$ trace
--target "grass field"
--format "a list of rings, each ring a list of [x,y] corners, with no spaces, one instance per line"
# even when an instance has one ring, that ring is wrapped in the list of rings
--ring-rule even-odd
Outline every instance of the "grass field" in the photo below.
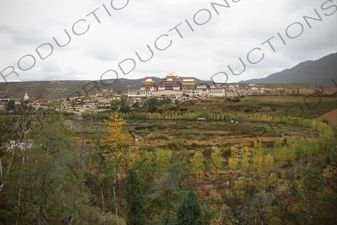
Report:
[[[259,123],[243,123],[233,124],[226,122],[219,122],[197,123],[194,121],[169,121],[168,123],[164,123],[161,121],[153,121],[155,129],[146,134],[145,138],[151,141],[150,146],[153,147],[173,146],[178,149],[179,145],[187,149],[196,150],[196,148],[227,147],[235,145],[246,146],[252,146],[255,140],[259,140],[263,143],[267,145],[274,143],[275,141],[285,137],[292,138],[307,136],[311,134],[311,130],[303,130],[302,128],[292,127],[285,125],[275,127],[275,133],[266,122],[265,124]],[[135,131],[136,134],[142,135],[141,131]]]
[[[181,103],[181,107],[187,108],[188,111],[207,113],[237,112],[258,113],[269,115],[276,115],[300,117],[310,119],[318,117],[337,108],[337,98],[332,96],[311,96],[249,96],[242,98],[241,97],[239,102],[229,102],[222,98],[218,98],[203,100],[195,100]],[[169,105],[174,107],[174,104]],[[163,108],[169,108],[167,106]]]
[[[311,129],[307,129],[281,124],[255,123],[250,123],[246,121],[241,121],[237,124],[233,124],[229,121],[198,123],[194,120],[190,121],[184,120],[133,120],[129,119],[126,124],[125,129],[130,130],[133,134],[145,139],[149,140],[148,147],[152,149],[158,147],[162,147],[169,146],[174,149],[180,148],[191,149],[218,147],[227,147],[232,145],[251,146],[255,140],[259,140],[267,146],[271,146],[276,141],[283,138],[294,138],[311,136],[315,134]],[[333,121],[337,117],[335,113],[331,113],[324,117],[318,117],[337,108],[337,97],[301,96],[248,96],[250,97],[241,98],[239,102],[229,102],[222,98],[203,100],[190,101],[181,103],[180,108],[187,108],[187,112],[209,113],[256,114],[262,114],[276,116],[289,116],[312,119],[316,118],[321,119],[325,118]],[[95,122],[102,132],[106,131],[106,124],[102,121],[100,122]],[[87,127],[87,121],[74,121],[79,127]],[[166,105],[159,106],[158,109],[174,107],[175,103]],[[146,111],[146,107],[137,109],[134,113],[138,111]]]
[[[168,148],[172,150],[178,150],[182,149],[189,150],[198,150],[211,152],[212,149],[219,148],[228,154],[231,146],[243,147],[248,146],[252,147],[255,141],[260,141],[265,148],[273,148],[275,142],[286,139],[288,140],[309,137],[316,134],[314,130],[307,128],[291,126],[284,124],[252,123],[243,121],[238,123],[232,123],[228,121],[210,122],[199,123],[195,121],[177,120],[126,120],[125,129],[131,132],[135,137],[146,140],[145,148],[149,150],[153,150],[157,148]],[[79,129],[74,133],[79,141],[85,130],[87,138],[96,132],[92,129],[88,128],[89,124],[83,121],[73,124]],[[107,132],[106,123],[95,123],[95,125],[102,134]]]

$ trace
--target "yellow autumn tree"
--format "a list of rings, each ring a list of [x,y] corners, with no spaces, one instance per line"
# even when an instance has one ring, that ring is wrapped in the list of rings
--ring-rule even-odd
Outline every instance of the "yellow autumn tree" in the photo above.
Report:
[[[274,162],[274,158],[270,153],[266,155],[265,156],[265,164],[268,168],[269,167],[273,166]]]
[[[204,159],[203,154],[199,151],[197,151],[194,155],[192,161],[192,166],[193,170],[195,173],[198,179],[202,178],[202,177],[204,174]]]
[[[262,164],[263,160],[263,155],[259,153],[256,154],[255,153],[252,159],[254,165],[258,168],[260,168]]]
[[[255,140],[254,143],[254,150],[261,150],[262,148],[262,143],[258,141]]]
[[[232,146],[230,149],[231,153],[231,157],[228,158],[228,164],[230,169],[232,170],[236,170],[238,166],[239,161],[238,157],[239,151],[235,146]]]
[[[242,166],[244,170],[248,170],[250,166],[250,151],[251,151],[249,147],[247,146],[246,146],[242,148],[242,161],[241,159]]]
[[[241,161],[243,169],[246,170],[248,170],[250,166],[249,158],[248,155],[243,155],[242,161]]]
[[[228,162],[229,168],[232,170],[236,170],[238,166],[239,161],[238,158],[233,157],[229,157]]]
[[[110,135],[104,140],[105,145],[104,152],[105,157],[109,159],[111,162],[119,164],[127,161],[131,163],[135,160],[138,152],[138,147],[135,143],[134,138],[129,132],[123,129],[123,125],[125,124],[125,120],[122,118],[120,118],[118,114],[115,114],[110,117],[110,120],[105,121],[107,125],[108,129]]]
[[[220,150],[218,149],[214,150],[211,154],[211,157],[212,163],[211,167],[214,173],[218,174],[222,167],[222,155]]]
[[[252,158],[253,164],[258,168],[260,168],[263,162],[263,156],[262,143],[260,142],[254,141],[253,157]]]

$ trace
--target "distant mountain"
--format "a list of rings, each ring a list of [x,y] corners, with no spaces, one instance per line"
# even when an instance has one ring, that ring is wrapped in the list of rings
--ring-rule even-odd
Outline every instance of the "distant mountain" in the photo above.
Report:
[[[244,81],[240,81],[240,83],[301,83],[323,84],[328,85],[334,85],[332,79],[334,79],[337,83],[337,52],[332,54],[328,55],[314,61],[310,60],[300,63],[294,67],[290,69],[286,69],[280,72],[275,73],[270,75],[265,78],[256,79],[252,79]]]
[[[94,94],[96,90],[92,88],[95,86],[95,82],[99,88],[111,88],[116,92],[120,91],[125,92],[130,88],[135,89],[139,87],[145,78],[137,79],[132,79],[120,78],[112,84],[108,86],[103,85],[100,81],[83,81],[74,80],[38,81],[18,82],[0,83],[0,98],[4,98],[21,99],[25,95],[26,91],[30,97],[38,97],[38,96],[50,98],[59,95],[63,97],[67,97],[75,93],[75,96],[78,96],[76,92],[84,94],[84,90],[92,90],[88,93]],[[286,69],[280,72],[272,74],[265,78],[257,79],[252,79],[240,82],[241,84],[248,83],[280,84],[289,83],[302,83],[319,84],[333,86],[332,78],[337,82],[337,53],[333,53],[315,61],[310,60],[308,61],[302,62],[290,69]],[[151,77],[156,83],[158,85],[161,79],[157,77]],[[205,82],[194,77],[197,83]],[[109,81],[105,81],[107,84]]]
[[[36,81],[18,82],[0,83],[0,98],[4,98],[21,99],[25,95],[26,91],[30,97],[38,97],[38,96],[50,98],[59,95],[63,97],[67,97],[70,95],[78,96],[77,92],[84,94],[84,89],[91,94],[95,93],[97,89],[95,89],[95,82],[100,89],[109,88],[107,89],[112,89],[116,92],[120,91],[123,92],[127,91],[129,89],[138,89],[141,84],[145,78],[137,79],[132,79],[120,78],[113,83],[112,85],[106,86],[99,81],[88,81],[68,80],[46,81]],[[156,83],[158,85],[161,79],[157,77],[146,77],[148,78],[152,78]],[[196,78],[195,77],[197,83],[204,82]],[[108,85],[109,80],[103,82]],[[185,77],[179,77],[182,79]]]

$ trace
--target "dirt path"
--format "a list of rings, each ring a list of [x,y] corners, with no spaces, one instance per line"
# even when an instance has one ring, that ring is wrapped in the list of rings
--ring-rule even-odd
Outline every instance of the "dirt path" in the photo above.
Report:
[[[329,112],[321,116],[316,118],[316,119],[320,120],[325,119],[329,120],[329,123],[333,125],[337,126],[337,109],[334,110]]]

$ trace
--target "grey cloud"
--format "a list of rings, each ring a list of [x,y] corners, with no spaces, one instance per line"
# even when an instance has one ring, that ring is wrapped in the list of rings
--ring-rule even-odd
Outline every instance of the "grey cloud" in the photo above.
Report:
[[[42,63],[40,63],[41,72],[46,73],[57,73],[63,70],[62,69],[62,68],[57,61],[46,61]]]
[[[100,61],[109,61],[107,62],[117,61],[117,60],[119,56],[119,52],[112,48],[110,48],[104,45],[93,45],[95,46],[89,45],[85,50],[85,54],[88,56]]]
[[[10,36],[12,41],[12,44],[16,46],[20,46],[29,45],[38,46],[48,39],[50,38],[45,34],[43,30],[38,28],[32,27],[28,27],[14,28],[13,26],[4,24],[2,27],[2,31],[5,34]]]

